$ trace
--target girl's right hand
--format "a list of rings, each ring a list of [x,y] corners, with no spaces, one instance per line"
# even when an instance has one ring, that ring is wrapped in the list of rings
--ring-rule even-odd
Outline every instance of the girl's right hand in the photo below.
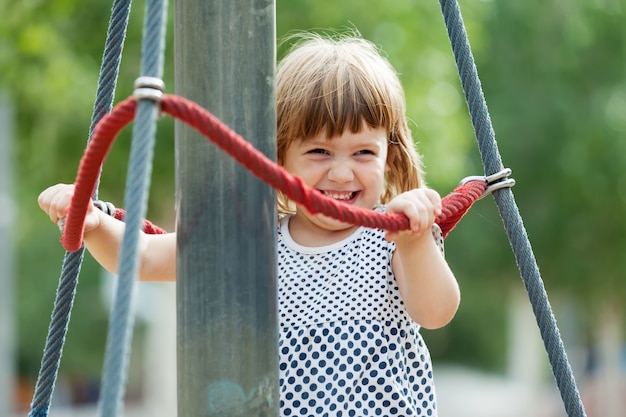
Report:
[[[58,224],[60,220],[64,220],[67,216],[68,210],[75,188],[73,184],[57,184],[44,190],[38,197],[38,203],[41,209],[46,212],[53,223]],[[85,218],[84,229],[85,233],[98,227],[99,223],[99,218],[98,211],[93,204],[90,204]]]

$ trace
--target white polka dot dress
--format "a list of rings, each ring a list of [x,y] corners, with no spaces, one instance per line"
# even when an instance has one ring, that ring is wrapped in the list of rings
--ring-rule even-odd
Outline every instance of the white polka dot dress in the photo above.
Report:
[[[294,242],[289,233],[288,218],[280,221],[278,235],[279,322],[280,403],[281,416],[358,416],[437,416],[435,394],[430,356],[419,332],[419,326],[407,315],[391,267],[391,259],[395,245],[384,240],[384,232],[374,229],[360,228],[344,240],[325,247],[304,247]]]

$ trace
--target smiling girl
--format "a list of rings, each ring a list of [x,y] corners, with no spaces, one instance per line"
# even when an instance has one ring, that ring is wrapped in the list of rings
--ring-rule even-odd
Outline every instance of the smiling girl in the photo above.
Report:
[[[308,34],[300,36],[289,54],[280,62],[276,75],[277,117],[277,160],[285,169],[328,197],[365,209],[401,213],[409,217],[410,230],[392,233],[347,224],[320,214],[313,215],[279,193],[277,246],[279,302],[280,406],[282,416],[437,415],[431,358],[419,332],[420,327],[435,329],[444,326],[455,316],[460,300],[459,286],[443,255],[441,233],[434,220],[441,210],[441,196],[424,186],[419,155],[416,151],[407,125],[404,93],[395,71],[372,44],[356,35],[332,37]],[[104,267],[114,272],[125,225],[91,207],[86,218],[84,240],[86,247]],[[175,233],[164,235],[140,235],[140,280],[175,280]],[[65,217],[75,186],[58,184],[39,194],[39,204],[54,223]]]

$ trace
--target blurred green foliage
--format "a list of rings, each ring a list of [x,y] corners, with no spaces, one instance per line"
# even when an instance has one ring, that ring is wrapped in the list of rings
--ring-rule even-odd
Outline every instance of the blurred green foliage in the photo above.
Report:
[[[581,325],[581,333],[588,331],[600,303],[620,304],[626,289],[626,221],[626,33],[624,29],[626,0],[502,2],[485,0],[460,2],[505,165],[512,168],[517,184],[514,191],[548,289],[575,300],[588,318]],[[31,377],[37,373],[63,253],[56,229],[37,208],[36,197],[43,188],[56,182],[72,182],[86,141],[110,8],[108,2],[52,1],[0,2],[0,89],[12,96],[17,116],[15,137],[16,188],[19,209],[17,301],[20,372]],[[406,90],[408,110],[414,135],[425,160],[430,185],[446,195],[463,176],[483,173],[438,4],[434,1],[397,0],[386,2],[315,0],[278,0],[277,5],[277,37],[299,30],[357,30],[381,47],[399,72]],[[491,198],[478,202],[447,240],[447,256],[458,277],[464,295],[461,310],[449,327],[426,334],[434,358],[501,370],[505,366],[506,312],[509,291],[522,285]],[[98,267],[87,255],[81,280],[62,368],[97,374],[101,361],[107,312],[100,301]],[[165,119],[160,122],[150,203],[151,219],[169,227],[173,222],[174,166],[172,121]],[[100,196],[121,206],[129,144],[128,132],[122,133],[105,164]],[[131,19],[118,86],[119,100],[131,94],[133,80],[138,76],[143,4],[136,3]],[[173,59],[166,59],[165,82],[173,92]],[[169,22],[168,56],[172,56],[173,25]]]

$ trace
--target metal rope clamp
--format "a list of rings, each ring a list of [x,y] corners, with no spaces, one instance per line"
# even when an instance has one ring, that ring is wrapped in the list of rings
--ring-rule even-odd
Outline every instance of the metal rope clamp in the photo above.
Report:
[[[151,100],[157,104],[160,104],[165,90],[165,85],[164,81],[157,77],[141,76],[134,81],[134,88],[133,97],[138,101],[142,99],[146,99]]]
[[[507,178],[512,174],[512,170],[508,168],[505,168],[500,171],[496,173],[486,176],[468,176],[461,180],[459,185],[463,185],[469,182],[474,181],[482,181],[486,182],[487,186],[484,192],[479,199],[481,199],[486,196],[493,193],[495,191],[505,188],[512,188],[515,184],[515,180],[511,178]]]
[[[111,217],[115,217],[116,213],[116,208],[112,203],[99,200],[92,200],[93,205],[98,209]],[[62,234],[66,223],[66,218],[62,218],[57,221],[57,225]]]
[[[112,217],[115,217],[116,212],[116,208],[115,207],[112,203],[103,201],[101,200],[93,200],[93,202],[94,206],[106,214]]]

